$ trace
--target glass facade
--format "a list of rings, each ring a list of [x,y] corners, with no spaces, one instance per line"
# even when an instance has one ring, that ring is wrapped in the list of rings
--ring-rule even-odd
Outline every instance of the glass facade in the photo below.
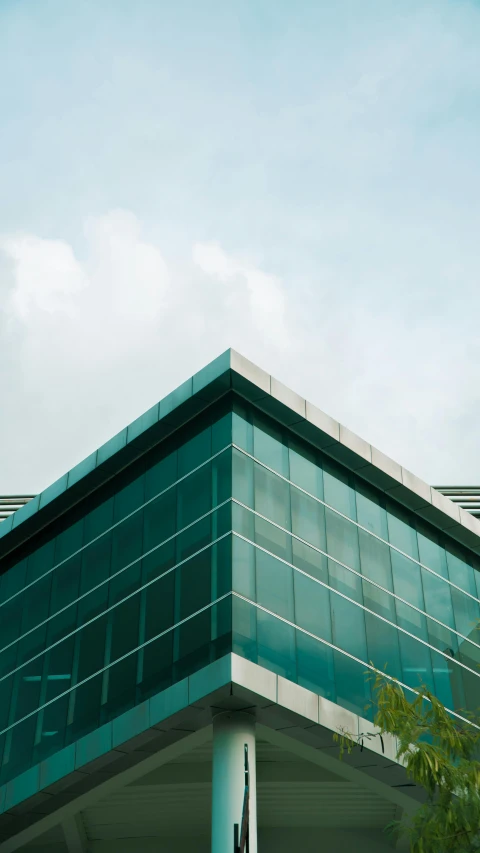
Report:
[[[367,484],[238,398],[228,397],[135,463],[36,538],[3,569],[0,586],[0,783],[6,780],[141,701],[232,650],[362,715],[370,697],[369,664],[384,669],[412,689],[424,681],[454,713],[480,706],[479,574],[470,555]]]

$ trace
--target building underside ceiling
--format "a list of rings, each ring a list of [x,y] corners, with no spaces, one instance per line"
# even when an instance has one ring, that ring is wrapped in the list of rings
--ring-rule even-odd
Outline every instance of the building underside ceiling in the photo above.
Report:
[[[79,817],[85,830],[86,850],[99,851],[114,849],[146,850],[155,839],[155,849],[163,850],[162,839],[184,837],[186,844],[196,838],[204,838],[207,845],[210,831],[212,745],[211,740],[106,797],[80,813]],[[263,739],[259,739],[257,746],[257,797],[259,830],[280,829],[304,829],[356,831],[378,835],[380,843],[385,837],[382,829],[399,814],[397,806],[374,793]],[[25,851],[68,850],[62,830],[59,826],[21,849]]]

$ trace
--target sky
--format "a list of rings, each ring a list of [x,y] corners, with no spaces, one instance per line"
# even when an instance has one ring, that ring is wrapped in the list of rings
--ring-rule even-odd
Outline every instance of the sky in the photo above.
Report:
[[[480,482],[480,0],[296,0],[81,0],[0,0],[0,494],[37,493],[229,346],[233,347],[432,485]]]

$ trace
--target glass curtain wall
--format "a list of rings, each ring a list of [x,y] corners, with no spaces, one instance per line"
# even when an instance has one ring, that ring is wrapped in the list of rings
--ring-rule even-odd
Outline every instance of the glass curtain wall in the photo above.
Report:
[[[224,405],[182,431],[104,488],[93,502],[88,500],[58,528],[3,574],[0,589],[0,738],[1,778],[3,782],[144,699],[231,650],[231,406]]]
[[[227,398],[124,471],[29,546],[12,565],[3,564],[0,585],[0,783],[8,779],[138,703],[232,650],[364,716],[370,696],[369,666],[379,667],[413,690],[423,681],[454,713],[480,706],[479,574],[472,555],[405,510],[281,426],[237,398]]]
[[[479,574],[467,552],[461,549],[382,494],[269,419],[237,403],[233,417],[233,650],[364,716],[370,697],[369,665],[380,668],[413,690],[424,682],[451,711],[474,710],[480,705],[480,631]]]

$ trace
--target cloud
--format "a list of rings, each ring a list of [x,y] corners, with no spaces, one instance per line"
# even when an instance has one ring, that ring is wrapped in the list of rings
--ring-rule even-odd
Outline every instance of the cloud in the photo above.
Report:
[[[283,349],[289,346],[290,337],[286,321],[286,295],[281,282],[276,276],[268,274],[225,253],[217,243],[196,243],[193,248],[193,261],[205,274],[227,285],[229,289],[225,295],[225,299],[231,310],[241,309],[245,296],[248,301],[254,327],[271,343]]]
[[[72,314],[74,310],[74,297],[87,285],[88,280],[75,257],[71,247],[63,241],[43,239],[30,235],[6,235],[0,239],[0,249],[15,265],[15,285],[10,297],[10,310],[25,322],[38,310],[50,313],[58,312]]]
[[[179,265],[168,262],[159,246],[145,237],[139,220],[129,211],[117,210],[85,220],[83,245],[76,250],[66,241],[30,235],[0,235],[0,261],[8,261],[8,272],[3,281],[4,301],[0,313],[0,356],[5,364],[10,358],[12,370],[0,380],[4,403],[11,399],[8,416],[0,421],[0,442],[3,447],[10,440],[18,452],[10,459],[3,459],[1,490],[38,490],[168,392],[188,375],[231,345],[260,352],[284,350],[291,336],[287,321],[287,302],[282,283],[274,276],[230,256],[218,245],[197,243],[193,249],[194,263]],[[32,432],[30,410],[35,409],[38,428]],[[21,445],[28,449],[20,462],[18,455]]]

